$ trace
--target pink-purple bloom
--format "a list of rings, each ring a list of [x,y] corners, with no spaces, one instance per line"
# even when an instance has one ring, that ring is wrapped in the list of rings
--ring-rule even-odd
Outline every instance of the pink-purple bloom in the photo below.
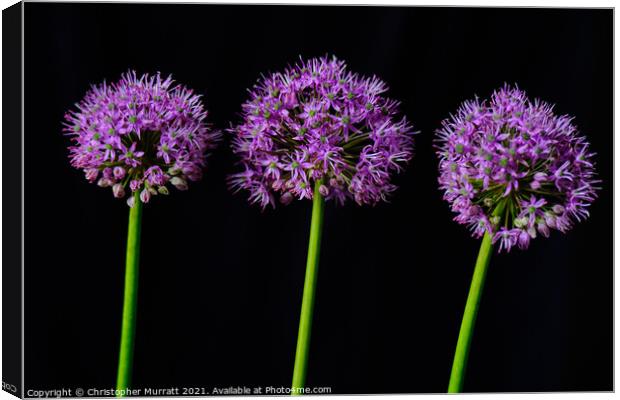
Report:
[[[242,107],[242,122],[229,130],[234,134],[233,150],[241,159],[242,171],[230,177],[231,186],[236,190],[249,190],[250,201],[264,208],[270,204],[274,206],[277,198],[285,205],[296,199],[313,198],[313,184],[321,182],[320,193],[328,199],[333,199],[341,204],[350,198],[360,204],[374,204],[385,199],[397,187],[391,183],[392,174],[400,171],[412,157],[414,132],[405,117],[396,120],[399,103],[384,96],[387,89],[386,84],[376,77],[366,78],[347,71],[345,63],[335,58],[323,57],[300,62],[281,73],[275,73],[261,79],[250,92],[250,98]]]
[[[200,181],[206,161],[206,152],[217,144],[220,134],[209,129],[205,122],[207,115],[199,96],[184,86],[175,84],[171,77],[163,78],[158,74],[137,76],[134,71],[128,71],[117,83],[93,85],[82,101],[65,115],[64,132],[71,137],[72,144],[69,148],[71,165],[84,171],[88,181],[97,182],[98,186],[111,188],[115,197],[122,198],[132,192],[138,192],[142,202],[147,203],[153,195],[168,194],[168,183],[180,190],[186,190],[188,181]],[[134,196],[129,195],[128,204],[133,206]]]
[[[552,105],[536,100],[531,102],[523,91],[507,85],[494,92],[490,101],[476,99],[464,102],[456,114],[444,121],[438,133],[439,181],[445,199],[451,203],[452,210],[458,214],[454,219],[459,223],[469,225],[475,237],[481,237],[486,231],[491,235],[493,243],[499,242],[499,251],[508,251],[516,245],[524,250],[537,235],[549,236],[551,228],[566,233],[574,223],[589,216],[588,208],[597,195],[599,181],[595,177],[593,155],[584,136],[579,135],[571,117],[554,115]]]

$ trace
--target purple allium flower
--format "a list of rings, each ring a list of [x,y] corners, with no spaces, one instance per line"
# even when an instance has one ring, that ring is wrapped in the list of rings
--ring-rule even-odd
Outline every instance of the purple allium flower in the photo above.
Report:
[[[181,189],[187,189],[187,180],[200,181],[205,164],[206,150],[214,148],[221,134],[209,130],[205,123],[207,112],[203,107],[199,95],[194,94],[192,90],[180,85],[175,85],[171,77],[164,79],[158,74],[150,76],[146,74],[138,77],[134,71],[129,71],[116,83],[93,86],[76,108],[65,115],[64,132],[71,137],[70,155],[71,165],[84,170],[87,179],[91,182],[97,181],[99,186],[111,188],[115,197],[122,198],[129,192],[128,204],[133,204],[132,192],[139,192],[141,200],[146,203],[157,193],[168,194],[167,182]]]
[[[230,176],[231,187],[236,190],[245,189],[250,192],[250,201],[264,207],[270,204],[274,207],[276,195],[284,205],[295,199],[312,198],[314,182],[323,182],[320,191],[328,199],[333,199],[342,204],[348,197],[360,204],[376,204],[397,188],[390,181],[393,174],[400,171],[412,156],[414,131],[405,118],[396,119],[399,103],[383,96],[388,87],[376,77],[365,78],[347,71],[344,61],[324,57],[301,62],[282,73],[275,73],[261,79],[250,92],[250,99],[242,107],[243,122],[229,130],[234,134],[233,151],[242,158],[243,171]]]
[[[547,238],[552,228],[566,233],[574,222],[589,217],[587,208],[596,197],[599,181],[595,179],[594,163],[585,137],[579,135],[570,116],[554,116],[552,106],[538,100],[531,102],[523,91],[507,85],[493,94],[490,102],[477,100],[464,102],[456,114],[444,121],[438,133],[439,181],[445,199],[449,201],[459,223],[470,225],[474,236],[479,237],[488,231],[492,236],[493,243],[500,242],[500,250],[509,251],[515,244],[524,250],[539,233]]]

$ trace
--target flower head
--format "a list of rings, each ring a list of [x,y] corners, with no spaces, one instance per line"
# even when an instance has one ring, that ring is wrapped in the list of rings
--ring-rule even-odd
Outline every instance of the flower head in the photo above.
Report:
[[[470,225],[474,236],[479,237],[486,232],[492,235],[493,243],[500,241],[500,250],[509,251],[515,244],[524,249],[538,235],[548,236],[552,228],[566,233],[574,222],[589,217],[588,207],[596,197],[597,185],[592,154],[584,137],[579,135],[571,117],[555,115],[550,105],[540,101],[531,102],[523,91],[507,85],[493,93],[490,101],[473,100],[464,102],[456,114],[443,121],[442,128],[438,131],[439,181],[445,199],[451,203],[452,210],[458,214],[455,220],[460,223]]]
[[[187,180],[200,181],[205,163],[205,151],[216,146],[220,133],[209,131],[205,123],[206,114],[199,96],[182,85],[175,85],[171,77],[164,79],[158,74],[150,76],[146,74],[138,77],[134,71],[128,71],[118,83],[94,85],[75,109],[65,115],[64,132],[71,137],[72,144],[69,148],[71,165],[84,171],[88,181],[97,182],[100,187],[111,187],[114,197],[123,198],[126,193],[139,192],[141,201],[148,202],[153,194],[168,194],[167,183],[182,190],[187,189]],[[129,194],[128,204],[133,204],[133,196]]]
[[[325,57],[301,62],[282,73],[275,73],[261,79],[250,93],[250,98],[242,107],[243,122],[229,130],[234,134],[233,151],[241,157],[242,171],[230,177],[231,186],[236,190],[244,189],[250,191],[250,201],[259,204],[264,208],[269,204],[274,205],[276,197],[286,205],[294,199],[312,198],[314,183],[321,182],[320,192],[328,199],[333,199],[342,204],[348,197],[360,204],[376,204],[397,188],[391,182],[392,174],[400,171],[412,156],[413,142],[412,128],[405,118],[396,119],[399,103],[384,97],[387,87],[379,78],[364,78],[347,71],[345,62]]]

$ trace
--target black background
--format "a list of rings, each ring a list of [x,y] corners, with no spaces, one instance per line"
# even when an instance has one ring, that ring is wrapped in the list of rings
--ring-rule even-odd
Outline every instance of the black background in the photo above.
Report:
[[[26,55],[25,146],[26,295],[25,356],[26,388],[114,387],[119,339],[128,207],[110,193],[86,182],[81,171],[70,168],[67,157],[68,139],[61,134],[62,114],[83,96],[91,83],[115,79],[130,67],[142,72],[173,73],[176,80],[204,93],[212,124],[222,129],[238,119],[241,104],[260,73],[278,71],[298,58],[334,54],[347,61],[350,69],[366,75],[377,74],[389,84],[391,97],[402,100],[402,110],[417,128],[416,155],[406,172],[395,180],[401,186],[391,203],[372,207],[327,205],[308,380],[308,386],[331,386],[334,393],[445,392],[457,335],[479,243],[456,223],[436,184],[437,160],[432,147],[433,131],[462,101],[477,95],[485,97],[505,82],[516,83],[530,95],[557,104],[556,111],[576,116],[576,122],[593,146],[603,188],[591,211],[591,218],[565,236],[554,231],[550,239],[535,239],[528,250],[493,257],[475,333],[465,391],[612,390],[613,307],[612,220],[612,41],[613,15],[611,10],[163,5],[25,4]],[[145,208],[134,381],[135,386],[290,386],[302,289],[311,205],[306,201],[263,212],[227,190],[224,178],[237,167],[226,142],[212,154],[205,179],[185,192],[156,198]]]
[[[2,135],[3,157],[3,166],[11,165],[8,169],[4,167],[2,175],[3,188],[11,187],[12,195],[3,197],[2,212],[2,231],[11,233],[3,237],[2,265],[2,304],[2,389],[16,396],[21,396],[22,392],[22,273],[21,269],[22,261],[21,243],[23,230],[21,226],[22,208],[21,190],[14,190],[21,187],[21,174],[15,174],[14,165],[22,165],[21,151],[14,151],[21,147],[22,118],[21,113],[23,95],[21,86],[22,70],[21,56],[22,50],[22,5],[18,3],[2,11],[2,53],[3,57],[2,74],[2,98],[11,100],[3,104],[2,131],[11,133]]]

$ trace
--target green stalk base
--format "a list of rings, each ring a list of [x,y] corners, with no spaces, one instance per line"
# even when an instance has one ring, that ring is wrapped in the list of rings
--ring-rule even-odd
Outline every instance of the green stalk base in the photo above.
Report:
[[[137,300],[139,265],[142,210],[142,203],[136,192],[134,199],[134,206],[130,209],[129,218],[126,257],[126,264],[125,279],[123,312],[117,382],[116,386],[117,390],[125,390],[129,388],[131,384],[133,361],[136,323]],[[122,397],[119,393],[118,397]]]
[[[492,250],[492,239],[489,233],[485,233],[481,245],[477,259],[461,325],[448,388],[448,393],[460,393],[463,387],[466,368],[475,323],[479,307],[481,296],[485,281]]]
[[[307,261],[303,295],[298,335],[294,368],[292,384],[292,395],[299,395],[298,390],[304,388],[306,380],[313,312],[315,299],[322,230],[324,211],[324,199],[319,190],[322,182],[318,180],[315,184],[313,198],[313,203]]]

